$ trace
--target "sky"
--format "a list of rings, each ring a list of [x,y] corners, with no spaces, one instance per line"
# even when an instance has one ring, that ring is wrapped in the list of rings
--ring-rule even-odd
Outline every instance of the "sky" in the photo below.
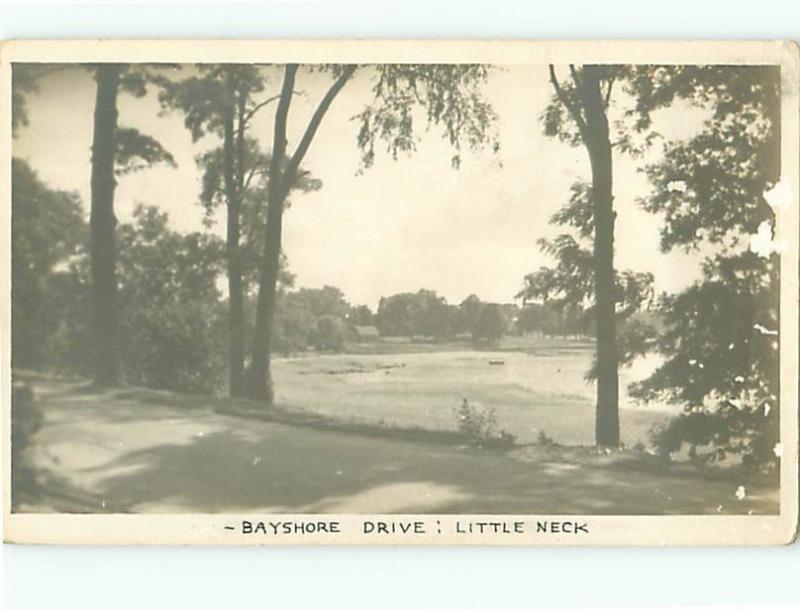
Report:
[[[500,151],[463,152],[460,169],[451,168],[453,152],[436,127],[426,131],[424,122],[417,123],[417,151],[396,161],[380,150],[374,166],[359,173],[360,154],[356,142],[358,126],[352,119],[370,100],[373,72],[361,68],[336,98],[321,126],[302,165],[324,183],[320,191],[294,194],[284,220],[284,249],[298,287],[339,286],[351,302],[375,307],[381,296],[428,287],[456,304],[473,292],[486,301],[511,302],[522,286],[524,275],[553,261],[537,247],[537,240],[564,231],[548,224],[549,217],[567,201],[572,183],[590,178],[588,158],[583,147],[573,147],[544,135],[540,117],[552,93],[546,66],[494,66],[482,90],[497,114]],[[92,127],[95,86],[91,73],[76,66],[52,72],[39,82],[38,91],[27,96],[29,125],[20,129],[12,146],[14,156],[25,158],[51,188],[78,192],[88,213]],[[143,99],[120,93],[119,123],[156,137],[175,158],[178,168],[156,167],[119,178],[114,207],[120,222],[128,221],[137,204],[157,205],[169,214],[171,227],[181,231],[202,230],[203,209],[198,203],[201,174],[194,160],[199,153],[220,144],[213,135],[193,143],[179,112],[164,114],[152,89]],[[649,193],[648,182],[639,170],[645,162],[657,157],[657,149],[641,160],[615,155],[616,268],[653,272],[657,291],[679,291],[699,276],[700,257],[679,252],[661,253],[658,246],[661,219],[638,208],[636,199]],[[293,150],[315,106],[331,81],[327,74],[300,71],[289,120],[289,150]],[[690,138],[702,125],[703,111],[675,106],[657,113],[654,127],[668,139]],[[271,145],[275,103],[258,113],[251,132],[266,150]],[[280,76],[276,71],[262,97],[274,95],[280,88]],[[212,230],[224,237],[224,218],[222,209]]]

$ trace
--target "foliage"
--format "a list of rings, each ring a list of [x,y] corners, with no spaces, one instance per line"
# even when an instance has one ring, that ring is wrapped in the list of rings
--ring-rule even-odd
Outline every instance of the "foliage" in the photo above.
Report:
[[[165,149],[157,139],[134,128],[118,124],[114,136],[116,148],[115,165],[115,175],[121,176],[162,164],[176,169],[177,165],[171,153]],[[164,70],[169,70],[170,66],[166,64],[157,66],[144,64],[120,64],[119,90],[137,98],[143,98],[148,92],[148,85],[155,85],[160,88],[170,81],[163,74]],[[96,65],[87,65],[88,69],[95,72]]]
[[[548,336],[586,336],[591,334],[593,320],[582,306],[578,305],[565,304],[558,302],[548,301],[543,303],[528,303],[523,306],[516,321],[516,330],[521,334],[537,333]]]
[[[745,468],[751,470],[764,470],[765,466],[773,463],[780,454],[779,443],[780,435],[778,410],[742,409],[729,403],[719,403],[713,409],[691,410],[656,430],[652,438],[661,455],[668,456],[688,445],[689,459],[701,463],[720,462],[732,457],[740,460]]]
[[[26,450],[32,444],[33,436],[41,427],[44,417],[41,406],[35,399],[31,388],[15,381],[12,385],[11,406],[10,454],[11,458],[11,502],[15,509],[21,504],[37,498],[39,474]]]
[[[134,214],[134,222],[117,227],[117,270],[122,323],[120,347],[122,363],[128,382],[152,387],[209,393],[217,389],[226,366],[219,356],[224,353],[224,327],[220,318],[221,299],[216,287],[223,251],[217,239],[204,234],[179,234],[168,229],[166,214],[140,206]],[[90,301],[89,263],[86,244],[88,232],[78,196],[48,189],[24,161],[14,160],[12,167],[12,280],[12,300],[14,364],[88,375],[92,366],[87,342]]]
[[[340,318],[344,318],[348,314],[350,307],[343,293],[339,288],[331,286],[325,286],[319,289],[307,288],[302,288],[288,295],[287,301],[294,307],[303,307],[307,309],[316,317],[327,315]]]
[[[119,176],[134,172],[162,163],[174,168],[178,167],[173,156],[154,138],[131,128],[119,127],[116,132],[116,166],[115,173]]]
[[[12,286],[12,340],[14,366],[43,366],[47,363],[51,337],[58,327],[58,303],[52,301],[52,286],[64,272],[58,268],[80,253],[86,242],[88,233],[80,200],[76,194],[49,189],[25,161],[14,158],[12,162],[12,230],[13,238],[11,246]]]
[[[134,223],[120,225],[118,232],[118,273],[121,310],[123,364],[128,381],[137,385],[210,394],[221,387],[225,372],[224,314],[216,280],[220,276],[224,259],[224,247],[217,238],[201,233],[180,234],[169,229],[167,215],[152,207],[139,206],[134,213]]]
[[[482,311],[484,304],[478,296],[474,294],[469,294],[459,305],[456,328],[458,333],[472,333],[476,327],[477,323]]]
[[[276,350],[287,356],[304,351],[309,347],[311,339],[310,335],[316,324],[315,316],[304,306],[293,303],[292,293],[279,296],[273,329],[273,335],[272,339]]]
[[[651,113],[659,107],[669,105],[673,99],[661,96],[661,103],[644,103],[640,94],[651,81],[649,66],[625,65],[592,65],[593,69],[597,71],[604,105],[610,125],[609,137],[612,147],[632,157],[639,157],[660,138],[660,134],[651,129],[652,123]],[[557,93],[552,96],[541,117],[545,135],[556,138],[574,147],[583,144],[581,129],[585,129],[586,115],[577,83],[583,80],[583,68],[569,65],[570,79],[558,79],[556,67],[552,67],[551,82],[557,86]],[[632,105],[628,107],[620,107],[617,100],[621,97],[613,95],[615,87],[623,89]],[[578,116],[582,124],[577,123]]]
[[[495,303],[490,303],[484,305],[476,322],[472,332],[473,341],[486,341],[490,343],[495,343],[499,341],[505,333],[508,326],[508,322],[500,306]]]
[[[91,286],[88,254],[83,249],[80,254],[72,259],[66,267],[48,278],[42,297],[48,312],[47,336],[45,343],[45,357],[41,367],[61,373],[79,375],[88,377],[92,375],[94,361],[92,347],[86,339],[90,334]]]
[[[536,303],[554,307],[564,317],[569,317],[570,329],[582,328],[586,332],[594,314],[595,281],[594,276],[594,261],[591,245],[594,228],[594,217],[590,185],[583,182],[573,184],[569,201],[551,216],[551,224],[570,227],[574,233],[561,234],[551,240],[539,239],[540,248],[555,259],[556,265],[542,268],[525,276],[523,289],[516,295],[528,306]],[[628,270],[615,270],[615,304],[618,331],[616,337],[618,360],[620,364],[630,364],[636,356],[644,353],[656,331],[644,321],[639,320],[632,324],[627,322],[638,312],[649,309],[655,302],[654,279],[653,273]],[[546,319],[545,314],[539,314],[538,322],[542,331],[548,334],[556,334],[555,321]],[[587,374],[588,379],[596,378],[596,362]],[[538,315],[530,311],[527,315],[526,325],[532,323],[531,317]]]
[[[452,335],[452,325],[450,319],[450,309],[443,297],[439,297],[435,291],[422,289],[415,293],[401,293],[381,298],[375,318],[376,324],[381,335],[388,336],[417,336],[443,338]]]
[[[208,133],[213,133],[221,138],[224,126],[223,109],[226,102],[243,103],[246,121],[250,120],[256,112],[275,100],[275,96],[262,99],[256,97],[264,91],[268,81],[261,66],[253,64],[196,64],[190,75],[182,79],[170,78],[165,75],[159,80],[160,85],[159,100],[164,111],[175,109],[180,110],[184,115],[184,124],[191,134],[193,141],[198,141]],[[229,88],[233,91],[234,99],[226,99],[230,94]]]
[[[638,96],[640,110],[646,123],[652,110],[679,98],[710,111],[702,131],[690,140],[666,143],[663,159],[645,168],[653,190],[640,202],[645,209],[665,217],[660,239],[662,250],[716,248],[704,263],[702,279],[681,293],[663,298],[659,305],[667,328],[655,345],[666,361],[652,376],[632,389],[644,399],[663,397],[685,403],[688,412],[656,437],[665,452],[675,450],[684,442],[708,460],[736,456],[745,463],[767,469],[776,468],[778,456],[772,450],[778,438],[779,256],[774,253],[762,257],[747,249],[749,237],[764,222],[773,227],[776,217],[763,195],[778,182],[780,167],[780,73],[778,67],[654,66],[641,68],[631,86]]]
[[[372,87],[373,101],[353,119],[359,123],[358,144],[362,151],[362,165],[369,168],[374,162],[376,143],[381,139],[385,144],[387,153],[395,160],[402,153],[411,153],[416,150],[418,138],[414,132],[415,111],[420,111],[427,130],[435,126],[440,127],[443,136],[455,151],[452,161],[454,167],[459,167],[462,142],[474,150],[488,144],[496,151],[499,147],[495,126],[496,114],[481,94],[480,87],[488,78],[489,68],[483,65],[384,64],[375,66],[377,76]]]
[[[26,126],[29,120],[27,102],[27,96],[38,91],[38,86],[37,82],[39,77],[49,71],[48,67],[35,64],[13,62],[12,67],[12,134],[16,135],[18,128]]]
[[[516,437],[504,430],[498,430],[496,412],[494,408],[486,409],[471,403],[465,397],[461,404],[455,411],[458,431],[473,443],[480,445],[487,442],[498,443],[504,446],[513,445],[516,441]]]
[[[320,351],[341,352],[344,346],[346,335],[346,329],[345,324],[342,318],[334,315],[326,314],[318,317],[310,337],[310,342],[316,349]]]
[[[325,286],[319,289],[303,288],[282,294],[279,298],[273,332],[273,339],[276,350],[285,354],[290,354],[303,351],[310,347],[323,351],[341,352],[348,334],[348,326],[351,307],[338,287]]]
[[[672,86],[661,85],[658,100],[650,102],[648,108],[663,103],[661,98],[680,97],[693,104],[709,108],[712,113],[701,133],[687,141],[670,143],[666,146],[663,161],[648,166],[645,171],[654,189],[641,203],[646,210],[665,215],[661,243],[664,251],[674,247],[696,249],[706,242],[735,247],[746,236],[755,232],[762,221],[774,221],[774,215],[763,195],[778,181],[780,168],[780,76],[778,67],[727,67],[654,67],[649,72],[671,76]]]
[[[357,326],[372,326],[375,322],[373,313],[369,307],[365,305],[356,305],[350,307],[350,309],[346,316],[348,323]]]
[[[465,397],[460,406],[456,411],[456,415],[458,422],[458,430],[470,438],[479,440],[493,437],[496,433],[496,428],[497,424],[496,413],[493,408],[483,409],[470,403]]]
[[[380,334],[386,336],[422,337],[439,341],[451,339],[458,334],[469,333],[475,341],[497,342],[509,329],[509,321],[516,317],[517,311],[516,305],[502,305],[495,303],[484,303],[474,294],[469,295],[457,306],[448,304],[445,298],[438,296],[436,292],[428,289],[422,289],[414,293],[408,292],[396,294],[381,298],[374,320]]]
[[[537,435],[537,444],[544,447],[548,447],[553,446],[556,444],[554,439],[549,436],[544,430],[540,430]]]

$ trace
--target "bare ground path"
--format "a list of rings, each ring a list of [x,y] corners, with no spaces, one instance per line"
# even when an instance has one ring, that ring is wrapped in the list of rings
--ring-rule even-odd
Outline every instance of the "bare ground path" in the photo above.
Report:
[[[81,390],[79,384],[38,380],[32,386],[46,418],[26,456],[40,476],[36,494],[28,494],[14,509],[27,512],[194,512],[407,513],[626,514],[769,513],[777,511],[777,489],[748,486],[746,499],[735,498],[739,482],[727,475],[596,454],[589,450],[570,451],[531,447],[507,453],[464,446],[375,438],[366,435],[258,421],[217,413],[206,399],[159,393],[124,391],[92,393]]]

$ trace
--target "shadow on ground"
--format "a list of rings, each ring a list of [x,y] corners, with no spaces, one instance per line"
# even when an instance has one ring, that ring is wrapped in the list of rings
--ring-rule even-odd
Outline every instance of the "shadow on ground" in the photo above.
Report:
[[[574,461],[549,460],[546,453],[535,454],[535,459],[467,447],[383,439],[252,420],[218,414],[208,407],[191,408],[136,399],[136,395],[98,394],[51,384],[36,388],[46,419],[35,437],[28,457],[39,476],[41,494],[15,508],[28,512],[224,512],[381,513],[632,514],[769,513],[777,511],[776,490],[748,485],[748,496],[740,501],[735,495],[739,481],[663,467],[649,469],[593,460]],[[70,489],[66,498],[47,489]],[[83,504],[75,500],[82,495],[87,499]]]

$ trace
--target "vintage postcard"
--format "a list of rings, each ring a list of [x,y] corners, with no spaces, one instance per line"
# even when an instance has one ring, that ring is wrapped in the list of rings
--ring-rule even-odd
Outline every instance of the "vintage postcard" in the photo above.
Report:
[[[4,42],[0,47],[2,167],[2,379],[5,536],[10,542],[96,544],[774,545],[793,542],[798,518],[798,209],[800,54],[793,42],[669,42],[88,40]]]

